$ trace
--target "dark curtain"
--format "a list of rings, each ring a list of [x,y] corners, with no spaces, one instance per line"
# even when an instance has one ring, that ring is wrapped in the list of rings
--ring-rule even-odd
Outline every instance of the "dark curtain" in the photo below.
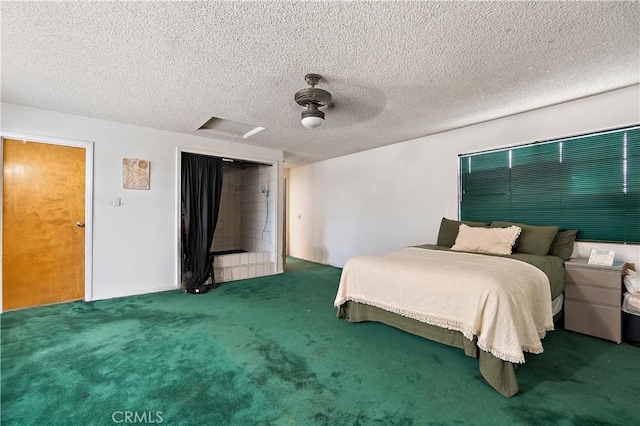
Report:
[[[187,292],[197,294],[204,293],[208,287],[205,283],[211,275],[213,285],[215,289],[215,282],[212,272],[212,258],[210,250],[219,212],[223,175],[223,168],[221,158],[188,153],[182,153],[182,185],[181,189],[182,197],[184,236],[183,246],[192,274],[191,278],[186,285]]]

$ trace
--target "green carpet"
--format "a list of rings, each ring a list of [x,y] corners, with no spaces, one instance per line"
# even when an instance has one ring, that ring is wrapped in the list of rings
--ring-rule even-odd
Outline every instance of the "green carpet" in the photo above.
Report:
[[[175,291],[87,303],[77,302],[3,313],[1,317],[1,422],[7,425],[108,425],[146,422],[173,425],[462,425],[637,425],[640,389],[640,348],[558,330],[550,333],[544,341],[545,353],[526,357],[528,362],[517,369],[521,392],[510,400],[497,393],[480,377],[476,360],[466,357],[461,350],[431,342],[378,323],[353,324],[336,318],[333,304],[341,269],[289,258],[285,274],[227,283],[204,295],[188,295]]]

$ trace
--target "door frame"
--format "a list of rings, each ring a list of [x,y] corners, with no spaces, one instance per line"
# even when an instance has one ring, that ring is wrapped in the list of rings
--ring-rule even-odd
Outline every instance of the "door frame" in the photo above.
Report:
[[[94,143],[87,141],[69,139],[30,134],[6,131],[0,130],[0,141],[4,139],[14,139],[39,143],[85,148],[85,249],[84,258],[85,260],[84,295],[83,301],[89,301],[93,300],[93,259],[92,255],[93,239],[93,171]],[[2,300],[2,267],[0,262],[0,301]],[[3,172],[0,176],[0,193],[3,193]],[[0,148],[0,163],[4,164],[3,159],[3,149],[4,143]],[[0,241],[2,238],[2,228],[0,225]],[[0,210],[0,223],[2,220],[2,210]],[[0,244],[0,258],[2,255],[2,247]],[[0,303],[0,312],[3,312],[3,308]],[[4,205],[4,198],[2,201]]]

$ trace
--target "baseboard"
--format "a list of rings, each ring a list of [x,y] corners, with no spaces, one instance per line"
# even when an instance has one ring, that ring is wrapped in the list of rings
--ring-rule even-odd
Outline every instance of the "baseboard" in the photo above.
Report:
[[[90,301],[105,300],[115,298],[131,296],[147,294],[175,290],[180,288],[174,285],[175,286],[155,287],[149,288],[137,289],[130,291],[125,291],[112,294],[102,295],[94,295],[94,297],[90,299],[85,299],[85,301]]]

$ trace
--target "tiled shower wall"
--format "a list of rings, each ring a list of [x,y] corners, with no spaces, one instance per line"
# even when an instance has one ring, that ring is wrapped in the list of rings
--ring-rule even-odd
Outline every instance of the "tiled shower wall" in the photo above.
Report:
[[[211,251],[221,251],[241,249],[242,243],[242,222],[241,218],[242,196],[242,190],[241,186],[242,176],[242,171],[239,163],[223,163],[223,182],[221,194],[221,200],[216,229],[214,235]]]
[[[248,252],[270,252],[273,261],[273,253],[275,245],[274,220],[276,215],[275,202],[275,194],[271,192],[275,185],[275,176],[272,166],[236,162],[238,163],[224,163],[220,211],[211,249],[215,251],[222,251],[242,249]],[[262,192],[263,187],[269,193],[268,197]]]
[[[275,193],[271,192],[275,185],[273,167],[263,165],[249,166],[242,169],[242,181],[241,185],[242,191],[242,248],[250,252],[273,252],[275,245],[274,223],[275,211]]]

